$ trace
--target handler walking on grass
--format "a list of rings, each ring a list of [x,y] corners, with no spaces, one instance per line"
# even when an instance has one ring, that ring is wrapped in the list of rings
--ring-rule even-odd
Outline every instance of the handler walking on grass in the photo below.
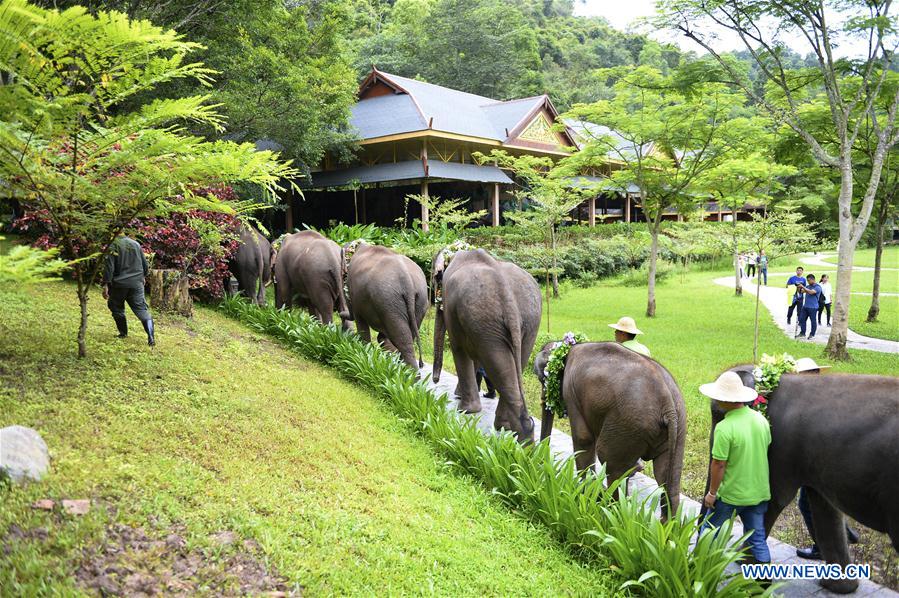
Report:
[[[714,382],[700,386],[700,392],[714,400],[727,414],[714,430],[709,491],[704,500],[704,505],[712,511],[700,529],[700,535],[712,527],[717,529],[735,513],[739,515],[745,531],[752,533],[747,542],[755,563],[770,563],[770,553],[765,539],[764,518],[770,496],[769,475],[767,451],[771,440],[770,428],[767,419],[761,414],[749,408],[747,404],[757,398],[757,393],[744,385],[736,373],[727,371]]]
[[[623,346],[633,351],[651,358],[650,350],[646,346],[635,340],[637,335],[642,333],[636,326],[634,319],[626,316],[620,318],[618,322],[614,324],[607,325],[615,330],[615,341],[619,343]]]
[[[128,329],[124,306],[126,302],[141,322],[147,334],[149,346],[155,346],[155,334],[152,316],[145,300],[144,291],[145,278],[149,270],[147,262],[140,245],[134,240],[123,234],[114,241],[113,251],[106,259],[103,280],[103,295],[111,312],[119,332],[119,338],[127,337]]]

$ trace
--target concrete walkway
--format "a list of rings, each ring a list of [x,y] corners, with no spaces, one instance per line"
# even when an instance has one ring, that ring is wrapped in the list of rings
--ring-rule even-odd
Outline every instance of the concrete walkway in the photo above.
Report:
[[[788,305],[787,291],[785,285],[779,286],[776,282],[774,286],[761,286],[760,301],[769,312],[775,323],[791,339],[798,331],[795,323],[799,316],[794,312],[792,323],[788,325],[786,316]],[[863,336],[849,329],[847,347],[855,349],[863,349],[899,355],[899,342]],[[823,345],[827,343],[831,329],[825,325],[820,325],[818,329],[815,338],[809,341]],[[733,275],[714,279],[714,283],[733,289],[735,284]],[[756,285],[744,279],[742,286],[743,290],[754,295],[758,292]],[[769,283],[771,278],[786,275],[777,273],[773,274],[769,273]],[[810,333],[810,327],[805,333]]]
[[[447,408],[455,412],[458,402],[455,398],[455,388],[458,380],[453,374],[443,371],[439,383],[435,385],[431,380],[431,366],[427,364],[420,371],[421,376],[427,381],[430,388],[438,395],[445,394],[451,399]],[[825,590],[814,581],[787,581],[778,594],[790,598],[838,596]],[[796,548],[773,538],[769,538],[768,543],[773,563],[813,563],[817,561],[804,561],[796,556]],[[487,399],[481,394],[482,412],[475,416],[467,416],[460,414],[460,417],[477,417],[478,427],[484,434],[495,434],[493,424],[498,399]],[[551,448],[559,460],[565,459],[573,454],[572,438],[555,427],[549,439]],[[636,473],[628,481],[628,492],[644,497],[658,490],[655,480],[641,473]],[[860,596],[882,598],[899,598],[899,593],[869,581],[862,581],[854,596]],[[681,501],[685,512],[691,514],[699,513],[700,503],[682,494]],[[738,539],[744,532],[738,519],[734,524],[733,535]],[[534,419],[534,430],[535,438],[540,438],[540,422]],[[737,566],[732,566],[731,571],[738,572]]]

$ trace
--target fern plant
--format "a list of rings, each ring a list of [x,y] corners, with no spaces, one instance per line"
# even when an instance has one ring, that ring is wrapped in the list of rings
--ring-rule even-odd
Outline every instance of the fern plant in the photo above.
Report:
[[[256,183],[272,197],[282,180],[298,173],[270,151],[257,152],[252,144],[209,142],[188,132],[187,126],[221,127],[222,120],[207,95],[146,101],[147,91],[177,80],[193,80],[199,88],[208,85],[214,73],[189,57],[199,46],[146,21],[131,21],[122,13],[98,11],[94,16],[81,6],[62,11],[41,9],[23,0],[0,0],[0,165],[0,177],[28,209],[46,212],[62,256],[69,260],[82,313],[77,342],[79,356],[86,356],[87,299],[113,242],[134,218],[192,207],[228,211],[228,205],[214,197],[202,197],[191,191],[217,183]]]

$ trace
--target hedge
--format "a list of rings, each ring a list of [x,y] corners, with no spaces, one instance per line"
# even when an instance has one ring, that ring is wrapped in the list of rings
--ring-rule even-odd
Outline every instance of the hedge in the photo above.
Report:
[[[475,478],[507,504],[545,526],[552,535],[580,559],[598,566],[607,566],[623,579],[620,587],[655,596],[748,596],[764,591],[756,582],[725,570],[741,556],[740,542],[731,540],[731,523],[726,524],[718,535],[704,534],[692,547],[691,542],[698,519],[685,517],[682,511],[664,524],[654,515],[659,501],[658,492],[643,501],[631,496],[615,501],[613,492],[623,482],[619,480],[604,486],[605,475],[577,476],[572,457],[557,462],[547,441],[522,447],[509,432],[486,436],[477,429],[474,418],[458,416],[447,410],[447,396],[437,396],[394,355],[373,344],[363,344],[354,334],[343,332],[333,325],[322,326],[303,313],[250,305],[237,297],[222,302],[223,311],[256,331],[276,337],[303,356],[326,364],[347,378],[369,389],[445,458],[449,466]]]

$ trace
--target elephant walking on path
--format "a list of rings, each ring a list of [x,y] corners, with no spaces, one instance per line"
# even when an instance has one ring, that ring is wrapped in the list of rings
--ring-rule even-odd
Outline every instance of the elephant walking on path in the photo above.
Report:
[[[433,381],[439,381],[443,360],[444,336],[447,332],[459,381],[455,392],[460,398],[459,409],[467,413],[480,413],[481,404],[476,384],[476,364],[481,364],[500,396],[493,427],[513,431],[522,443],[533,442],[534,424],[527,411],[522,376],[537,337],[541,314],[541,296],[539,287],[532,276],[514,264],[497,260],[483,250],[459,250],[453,254],[443,250],[435,257],[432,270],[432,282],[437,310],[435,322]]]
[[[561,387],[562,395],[570,421],[574,451],[579,453],[575,459],[579,472],[594,468],[597,458],[605,465],[609,480],[617,479],[636,466],[638,459],[653,460],[655,479],[664,488],[667,499],[662,505],[663,520],[675,512],[679,504],[686,434],[686,411],[684,399],[671,374],[659,362],[612,342],[575,344],[566,358]],[[544,373],[553,345],[548,342],[535,357],[534,371],[542,383],[546,377]],[[551,435],[553,422],[552,412],[544,410],[540,440]]]
[[[768,453],[771,497],[765,519],[766,536],[770,533],[779,515],[795,498],[800,487],[805,487],[811,508],[816,542],[825,561],[845,567],[850,561],[844,513],[871,529],[888,534],[895,550],[899,551],[899,399],[899,377],[845,374],[784,374],[768,400],[767,413],[771,424],[772,440]],[[859,586],[857,580],[822,580],[821,585],[834,592],[851,593]],[[721,415],[712,409],[712,435]],[[754,380],[745,375],[744,384],[751,387]]]
[[[348,306],[358,334],[366,342],[371,342],[370,327],[379,333],[378,340],[397,349],[405,363],[416,370],[422,367],[419,330],[429,305],[428,300],[427,280],[421,268],[410,259],[385,247],[360,243],[342,248],[341,262],[346,269],[346,287],[348,291]],[[419,359],[415,358],[414,348],[417,343],[419,348]]]
[[[247,225],[241,225],[239,231],[239,245],[229,262],[229,270],[237,280],[239,293],[249,298],[258,305],[262,305],[266,303],[265,289],[271,280],[272,272],[272,263],[274,251],[270,242],[259,231]]]
[[[310,313],[323,323],[328,324],[332,322],[334,310],[338,311],[344,330],[349,329],[348,322],[351,318],[346,306],[342,286],[342,268],[339,245],[314,231],[302,231],[285,237],[276,258],[275,269],[276,305],[280,308],[289,308],[296,304]]]

